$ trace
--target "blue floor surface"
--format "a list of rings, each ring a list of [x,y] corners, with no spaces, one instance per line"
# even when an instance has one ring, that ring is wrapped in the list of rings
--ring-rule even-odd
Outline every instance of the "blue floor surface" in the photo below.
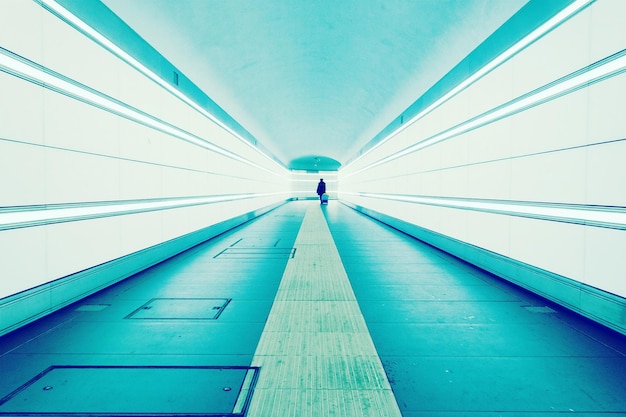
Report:
[[[626,415],[626,338],[580,317],[436,249],[341,205],[326,208],[327,221],[378,352],[387,373],[404,416],[560,416],[567,414],[594,416]]]
[[[567,414],[586,416],[626,415],[626,337],[595,324],[333,201],[323,210],[368,327],[404,417],[431,416],[560,416]],[[141,380],[151,380],[147,371],[176,376],[161,388],[175,397],[203,396],[206,391],[185,375],[196,369],[218,394],[201,409],[189,409],[188,415],[230,415],[222,410],[234,407],[231,386],[246,374],[239,371],[250,365],[308,203],[292,202],[49,316],[0,338],[0,415],[44,415],[57,409],[69,415],[107,410],[101,398],[112,398],[116,389],[129,390],[128,381],[99,382],[98,388],[109,392],[90,398],[93,380],[111,366],[119,376],[139,371]],[[72,375],[74,396],[93,400],[70,401],[60,396],[64,372]],[[157,415],[148,405],[136,404],[128,410],[129,415]],[[175,407],[162,415],[181,415]]]

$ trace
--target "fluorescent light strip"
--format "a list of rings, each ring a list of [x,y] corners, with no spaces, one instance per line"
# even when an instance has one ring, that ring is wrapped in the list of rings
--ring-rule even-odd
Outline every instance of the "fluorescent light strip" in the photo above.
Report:
[[[271,161],[284,169],[280,164],[233,130],[216,117],[207,111],[177,89],[173,87],[159,76],[109,40],[69,11],[60,5],[54,0],[35,0],[40,2],[41,4],[91,38],[105,48],[123,60],[146,76],[196,110],[217,125],[252,148]],[[266,170],[274,174],[281,175],[270,170]]]
[[[410,119],[397,129],[386,136],[373,146],[354,159],[350,164],[351,165],[372,151],[388,141],[437,108],[452,98],[522,50],[559,25],[577,13],[595,0],[577,0],[561,11],[514,45],[498,56],[433,103]],[[356,174],[356,172],[348,175],[348,176]]]
[[[14,208],[4,210],[0,208],[0,231],[19,228],[39,226],[67,222],[133,214],[170,209],[242,200],[245,199],[266,197],[280,195],[286,193],[269,193],[259,194],[247,193],[243,194],[224,195],[192,198],[169,199],[157,201],[153,200],[148,200],[132,202],[94,203],[52,205],[42,208],[23,207],[18,209]]]
[[[117,114],[136,122],[160,131],[235,160],[242,162],[259,169],[275,174],[277,173],[248,160],[196,136],[130,106],[122,103],[113,98],[74,81],[70,81],[52,71],[38,65],[18,58],[8,51],[0,48],[0,69],[6,72],[66,95],[113,113]]]
[[[594,66],[590,69],[572,77],[565,77],[559,82],[550,84],[549,86],[524,95],[505,104],[482,114],[445,131],[430,137],[400,151],[382,159],[350,174],[353,175],[402,157],[451,138],[512,115],[524,110],[570,93],[591,84],[619,74],[626,71],[626,55],[617,56],[600,65]]]
[[[365,197],[444,207],[458,209],[472,210],[507,215],[535,218],[539,219],[572,223],[600,227],[619,229],[626,229],[626,208],[622,207],[600,209],[596,206],[576,205],[553,203],[537,203],[490,200],[462,199],[383,194],[368,193],[344,193]]]

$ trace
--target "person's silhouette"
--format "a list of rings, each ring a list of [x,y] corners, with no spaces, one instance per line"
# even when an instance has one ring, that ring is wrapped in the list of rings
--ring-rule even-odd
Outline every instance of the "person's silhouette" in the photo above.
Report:
[[[320,201],[320,204],[322,204],[322,197],[326,192],[326,183],[322,180],[324,179],[320,179],[320,181],[317,186],[317,193],[319,197]]]

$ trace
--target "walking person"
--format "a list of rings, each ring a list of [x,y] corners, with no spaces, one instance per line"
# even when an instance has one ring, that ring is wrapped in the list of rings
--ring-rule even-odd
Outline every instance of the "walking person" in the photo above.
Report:
[[[326,183],[322,180],[324,179],[320,179],[320,181],[317,186],[317,193],[320,199],[320,204],[323,204],[323,200],[322,197],[326,192]]]

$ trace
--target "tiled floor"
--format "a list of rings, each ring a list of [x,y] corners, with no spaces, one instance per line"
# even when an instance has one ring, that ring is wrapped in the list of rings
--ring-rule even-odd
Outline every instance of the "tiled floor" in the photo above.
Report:
[[[307,305],[332,309],[339,286],[343,295],[349,282],[359,308],[403,416],[561,416],[565,414],[588,416],[626,415],[626,337],[600,327],[332,201],[326,208],[314,202],[293,202],[142,273],[0,339],[0,415],[49,415],[52,410],[75,416],[88,411],[122,415],[231,415],[247,408],[248,392],[258,382],[258,389],[273,390],[258,376],[271,373],[270,365],[253,361],[266,324],[278,334],[273,346],[278,349],[303,328],[326,330],[332,324],[327,313],[309,317],[288,312],[273,301],[287,294],[306,311]],[[292,280],[281,283],[288,263],[299,258],[296,239],[307,208],[319,209],[325,216],[349,281],[323,280],[319,282]],[[323,359],[337,344],[321,344],[299,353],[318,372],[325,367],[330,379],[350,368],[345,362],[323,367]],[[300,398],[291,401],[305,405],[313,396],[311,388],[304,383]],[[293,415],[314,415],[315,407],[300,407]],[[339,385],[327,387],[325,394],[339,394]],[[327,409],[324,414],[341,413],[344,409]],[[335,308],[337,314],[347,314],[344,309]],[[343,326],[353,323],[344,316]],[[362,409],[358,415],[373,415]],[[250,366],[261,364],[260,372]]]

